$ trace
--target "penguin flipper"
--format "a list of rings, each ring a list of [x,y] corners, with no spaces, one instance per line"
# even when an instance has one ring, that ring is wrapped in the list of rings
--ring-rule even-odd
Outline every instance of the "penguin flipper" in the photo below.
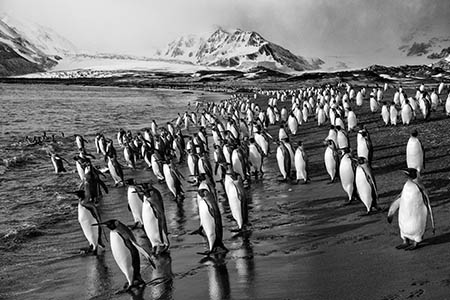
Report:
[[[417,186],[422,195],[422,198],[426,207],[430,214],[431,223],[432,223],[433,233],[434,235],[435,230],[435,226],[433,214],[430,201],[428,194],[425,189],[421,184],[418,184],[416,183]]]
[[[391,223],[393,219],[393,216],[398,209],[400,204],[401,196],[401,195],[390,205],[387,218],[388,222]]]

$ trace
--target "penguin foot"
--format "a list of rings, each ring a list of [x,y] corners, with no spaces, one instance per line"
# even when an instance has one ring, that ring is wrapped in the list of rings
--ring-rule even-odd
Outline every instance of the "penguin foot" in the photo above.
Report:
[[[411,242],[413,243],[408,246],[409,247],[404,248],[405,251],[410,251],[414,250],[418,248],[418,243],[414,241],[415,242]]]
[[[85,255],[92,253],[93,253],[93,249],[90,245],[89,247],[81,248],[79,249],[80,253],[80,254]]]
[[[347,201],[341,206],[347,206],[352,204],[352,201],[350,200],[348,201]]]
[[[286,183],[287,182],[287,178],[285,178],[277,180],[282,183]]]
[[[395,248],[399,250],[401,249],[405,249],[405,248],[409,247],[409,243],[407,242],[401,244],[396,246]]]

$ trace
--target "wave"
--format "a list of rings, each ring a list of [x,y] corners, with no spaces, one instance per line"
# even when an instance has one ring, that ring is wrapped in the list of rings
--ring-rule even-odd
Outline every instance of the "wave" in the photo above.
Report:
[[[10,229],[4,234],[0,238],[0,248],[3,248],[3,250],[10,251],[16,249],[18,245],[31,238],[43,235],[43,231],[39,229],[37,224],[29,223],[24,223],[19,226],[15,228]]]
[[[25,154],[24,153],[8,158],[6,158],[1,161],[3,165],[7,168],[12,168],[22,166],[36,159],[36,156],[32,154]],[[2,172],[0,168],[0,173]],[[3,173],[5,172],[4,170]]]

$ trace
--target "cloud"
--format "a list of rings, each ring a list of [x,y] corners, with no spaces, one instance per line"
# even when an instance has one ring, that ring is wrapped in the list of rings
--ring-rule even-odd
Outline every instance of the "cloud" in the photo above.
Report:
[[[174,38],[185,34],[211,32],[217,26],[257,31],[268,39],[288,48],[294,53],[318,56],[340,54],[363,53],[372,49],[396,46],[405,34],[417,28],[432,30],[430,24],[442,31],[448,31],[450,6],[446,0],[429,1],[425,0],[410,0],[406,1],[386,0],[381,1],[363,0],[256,0],[160,0],[79,0],[75,1],[41,0],[1,0],[0,9],[15,17],[28,19],[52,28],[75,43],[79,48],[107,52],[116,52],[144,54],[155,48],[161,48]]]

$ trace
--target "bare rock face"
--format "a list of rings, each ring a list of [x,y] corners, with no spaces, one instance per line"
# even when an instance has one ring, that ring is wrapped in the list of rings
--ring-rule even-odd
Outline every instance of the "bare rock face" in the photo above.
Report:
[[[177,59],[187,61],[196,64],[208,66],[213,66],[230,67],[247,70],[259,66],[263,66],[278,70],[291,70],[300,71],[317,69],[319,65],[323,63],[319,58],[312,61],[308,60],[301,56],[297,56],[288,50],[278,45],[267,40],[255,31],[245,31],[238,29],[230,32],[219,28],[206,39],[197,38],[193,36],[182,37],[170,43],[166,49],[160,52],[162,58]]]

